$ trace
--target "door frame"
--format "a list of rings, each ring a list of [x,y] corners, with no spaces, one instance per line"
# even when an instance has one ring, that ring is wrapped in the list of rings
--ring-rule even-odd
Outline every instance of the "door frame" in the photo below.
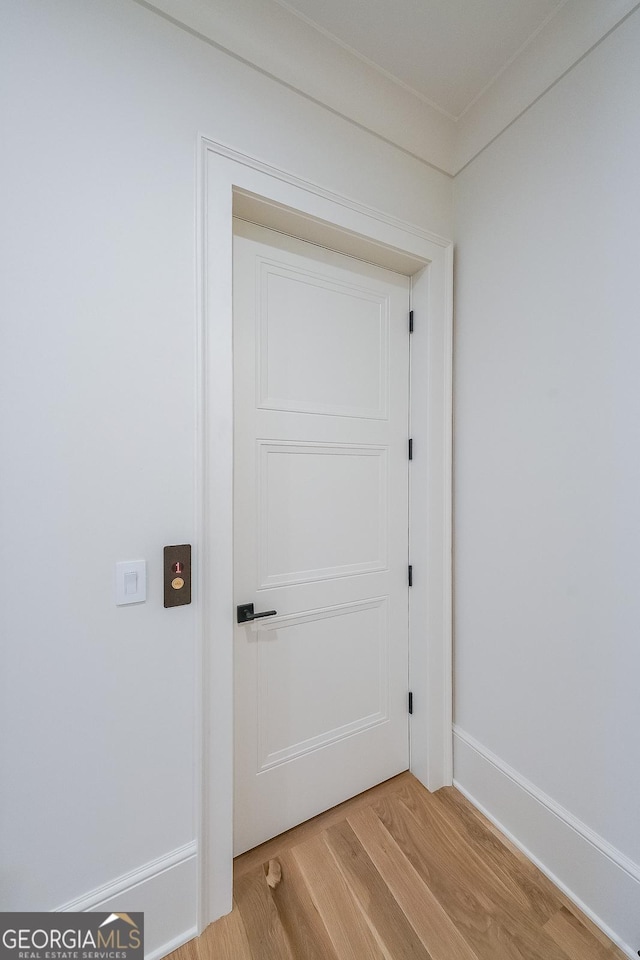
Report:
[[[201,136],[198,149],[197,262],[196,530],[194,591],[196,602],[195,785],[198,864],[198,931],[232,909],[233,753],[233,413],[232,292],[234,200],[258,222],[411,275],[411,297],[415,320],[411,346],[412,361],[410,411],[414,455],[410,473],[410,549],[413,577],[409,608],[409,679],[414,711],[410,721],[410,770],[430,791],[452,783],[452,442],[453,242]]]

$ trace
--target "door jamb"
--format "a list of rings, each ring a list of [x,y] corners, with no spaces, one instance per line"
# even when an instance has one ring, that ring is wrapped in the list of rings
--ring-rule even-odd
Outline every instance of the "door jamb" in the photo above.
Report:
[[[414,578],[410,596],[409,655],[413,704],[410,769],[430,791],[452,783],[452,582],[451,571],[452,383],[452,242],[433,233],[332,192],[202,136],[199,142],[197,216],[198,310],[196,419],[197,425],[195,587],[197,627],[196,745],[196,802],[198,846],[198,931],[232,909],[233,752],[233,685],[232,506],[233,486],[232,227],[234,191],[261,199],[281,212],[296,211],[296,217],[332,230],[344,252],[378,248],[384,266],[384,249],[425,265],[412,276],[412,303],[415,319],[412,347],[411,429],[414,443],[410,490],[410,544]]]

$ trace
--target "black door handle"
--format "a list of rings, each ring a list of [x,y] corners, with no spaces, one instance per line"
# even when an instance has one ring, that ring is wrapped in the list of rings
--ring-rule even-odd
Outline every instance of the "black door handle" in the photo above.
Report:
[[[239,605],[237,607],[237,623],[241,624],[253,621],[254,620],[277,615],[277,611],[273,610],[258,613],[254,613],[254,604],[252,603]]]

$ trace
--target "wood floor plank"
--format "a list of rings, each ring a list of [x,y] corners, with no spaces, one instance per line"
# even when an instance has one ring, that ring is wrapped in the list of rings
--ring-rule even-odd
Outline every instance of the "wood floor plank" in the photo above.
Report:
[[[621,951],[599,927],[585,914],[565,895],[559,890],[559,896],[563,907],[580,922],[591,935],[595,941],[610,951],[612,960],[627,960],[627,955]],[[587,952],[588,960],[592,960]]]
[[[592,960],[613,960],[618,957],[622,958],[624,955],[614,945],[604,946],[594,936],[568,909],[562,907],[545,925],[545,929],[566,953],[570,960],[583,960],[588,957]]]
[[[474,851],[511,892],[516,899],[533,918],[543,924],[556,913],[561,905],[556,888],[531,862],[517,856],[503,844],[496,834],[488,830],[473,814],[466,803],[460,803],[461,796],[456,790],[444,788],[429,797],[429,801],[439,806],[451,830],[456,831],[462,842]]]
[[[404,855],[421,877],[451,919],[461,935],[481,960],[513,960],[513,956],[503,941],[504,937],[492,914],[491,903],[484,898],[481,891],[469,894],[458,884],[455,871],[450,870],[445,862],[440,863],[438,857],[429,854],[430,838],[426,828],[398,803],[393,806],[380,799],[373,804],[373,809]]]
[[[234,903],[233,911],[216,922],[209,925],[198,940],[199,948],[197,960],[252,960],[252,955],[244,924],[238,906]]]
[[[406,785],[401,797],[402,801],[428,828],[439,840],[445,853],[450,856],[470,883],[482,888],[492,897],[493,901],[515,909],[516,906],[538,926],[543,924],[560,906],[556,897],[547,902],[541,890],[532,889],[526,878],[520,870],[518,861],[514,858],[509,862],[514,874],[505,868],[500,856],[491,856],[497,851],[483,847],[466,829],[465,825],[437,794],[431,794],[416,781]]]
[[[282,878],[271,894],[294,957],[306,960],[339,960],[328,932],[314,903],[300,868],[291,851],[285,851],[278,857],[282,870]]]
[[[371,808],[367,807],[347,819],[349,823],[406,917],[434,960],[478,960],[478,956],[467,943],[442,907]]]
[[[562,906],[573,906],[547,877],[496,829],[489,831],[485,828],[485,842],[478,842],[478,835],[468,831],[469,818],[462,816],[465,810],[474,809],[453,787],[430,794],[418,781],[404,783],[402,790],[417,801],[417,815],[426,815],[431,831],[448,824],[447,835],[457,837],[459,849],[464,852],[470,872],[476,867],[481,870],[483,865],[489,867],[492,878],[497,879],[510,901],[514,900],[522,909],[522,916],[532,921],[537,929],[538,923],[542,925]],[[493,837],[497,842],[493,846],[487,838]],[[500,891],[494,887],[493,892],[499,897]],[[438,811],[445,815],[441,820]],[[488,821],[483,817],[483,827]],[[611,943],[604,937],[605,944]]]
[[[377,941],[358,902],[351,894],[348,886],[326,842],[322,835],[296,847],[292,853],[301,871],[315,905],[327,930],[339,960],[394,960]]]
[[[416,805],[414,792],[409,796],[400,794],[393,807],[382,798],[373,804],[374,809],[407,857],[426,881],[465,939],[480,957],[495,960],[567,960],[566,954],[522,908],[488,867],[478,863],[476,854],[470,855],[456,837],[448,835],[446,822],[434,815],[428,806]]]
[[[234,860],[234,877],[238,877],[259,867],[265,862],[309,838],[316,836],[328,827],[345,819],[350,812],[370,803],[379,796],[392,795],[403,786],[414,779],[408,770],[374,787],[362,794],[348,800],[241,855]]]
[[[526,854],[501,832],[499,828],[469,801],[460,791],[453,787],[444,787],[433,795],[437,797],[446,796],[447,802],[453,806],[466,821],[470,816],[489,834],[493,836],[501,847],[507,849],[528,875],[532,876],[551,898],[555,897],[559,904],[573,914],[598,942],[607,949],[614,949],[614,957],[625,960],[625,955],[614,945],[603,931],[587,916],[528,858]]]
[[[350,888],[360,903],[364,913],[369,917],[377,932],[379,938],[393,957],[400,957],[404,960],[434,960],[418,936],[354,832],[347,820],[326,830],[327,842]]]
[[[235,898],[243,921],[251,953],[253,960],[300,960],[292,953],[276,907],[270,894],[262,866],[249,873],[244,874],[234,885]]]

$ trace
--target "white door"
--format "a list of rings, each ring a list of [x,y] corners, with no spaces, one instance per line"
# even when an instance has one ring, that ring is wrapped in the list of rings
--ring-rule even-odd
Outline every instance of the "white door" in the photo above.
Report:
[[[408,768],[408,509],[409,279],[246,222],[236,221],[234,237],[234,393],[235,415],[234,506],[234,605],[253,603],[255,614],[276,610],[277,614],[235,626],[235,855]]]

